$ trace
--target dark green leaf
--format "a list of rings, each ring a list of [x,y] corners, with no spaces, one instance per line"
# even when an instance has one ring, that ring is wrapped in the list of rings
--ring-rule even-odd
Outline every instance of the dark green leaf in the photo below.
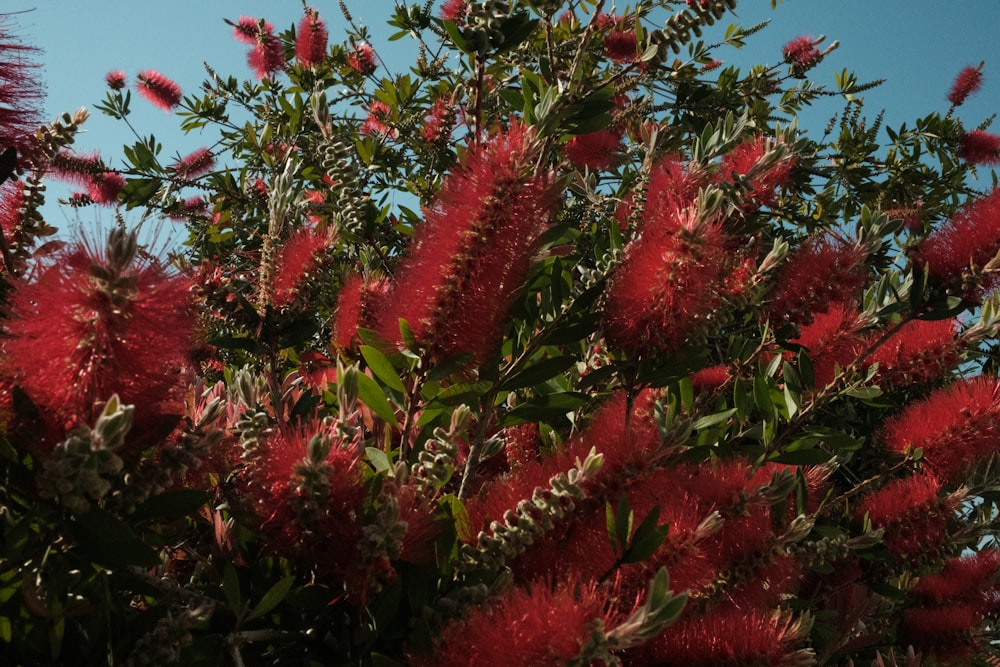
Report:
[[[388,387],[402,393],[406,392],[404,386],[398,374],[389,359],[375,348],[368,345],[361,345],[360,351],[366,362],[374,375]]]
[[[172,489],[151,497],[137,507],[132,516],[133,520],[140,521],[151,519],[174,519],[192,514],[205,505],[208,500],[208,494],[198,489]]]
[[[146,567],[151,567],[159,563],[158,554],[140,539],[132,529],[120,519],[100,508],[92,507],[90,511],[75,518],[70,527],[78,542],[81,553],[95,562],[107,565],[132,565]]]
[[[576,363],[576,358],[569,356],[547,358],[522,370],[499,386],[499,391],[509,391],[542,383],[562,373]]]
[[[360,372],[357,377],[358,381],[359,397],[361,401],[380,417],[392,426],[397,426],[397,422],[395,414],[387,398],[379,385],[370,377]]]
[[[290,575],[276,582],[265,594],[246,618],[247,621],[260,617],[268,613],[280,604],[291,589],[295,579],[295,575]]]

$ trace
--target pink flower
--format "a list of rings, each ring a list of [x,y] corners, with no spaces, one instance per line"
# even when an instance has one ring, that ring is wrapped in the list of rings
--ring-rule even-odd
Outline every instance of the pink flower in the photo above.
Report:
[[[211,151],[207,148],[201,148],[183,157],[171,167],[179,178],[189,180],[205,174],[214,166],[214,157]]]
[[[386,279],[365,279],[356,274],[346,278],[341,287],[333,317],[332,342],[341,349],[350,349],[360,342],[357,332],[358,327],[371,328],[376,325],[378,308],[389,292],[390,286]]]
[[[916,247],[912,253],[914,261],[925,267],[931,277],[951,288],[963,288],[963,275],[982,267],[994,257],[1000,248],[1000,189],[995,189],[988,195],[968,205]]]
[[[947,98],[952,105],[957,107],[963,104],[968,97],[978,91],[982,83],[983,76],[981,71],[982,65],[977,67],[969,66],[962,69],[957,76],[949,93]]]
[[[433,143],[446,139],[450,134],[455,118],[455,113],[446,98],[437,98],[425,116],[425,123],[421,131],[421,135],[424,140]]]
[[[802,35],[797,37],[785,44],[782,50],[783,56],[785,61],[793,65],[796,71],[803,71],[814,65],[819,61],[821,54],[817,47],[814,39],[808,35]]]
[[[137,89],[139,93],[154,105],[168,112],[178,105],[182,98],[182,92],[179,86],[161,73],[150,69],[139,73],[137,77]]]
[[[7,23],[12,20],[13,14],[0,12],[0,85],[0,147],[16,149],[19,159],[25,156],[30,157],[38,148],[33,134],[41,124],[41,108],[44,97],[44,90],[38,66],[29,59],[36,54],[37,48],[22,44]]]
[[[370,106],[368,115],[366,119],[359,128],[360,133],[366,135],[377,134],[392,138],[398,137],[398,131],[387,123],[391,122],[392,111],[389,106],[380,100],[375,100]]]
[[[456,22],[463,18],[467,11],[467,6],[468,0],[446,0],[442,5],[440,12],[440,17],[445,20]]]
[[[376,68],[375,53],[371,45],[366,42],[362,42],[356,46],[355,50],[347,56],[347,63],[352,69],[361,74],[365,75],[369,75],[375,72]]]
[[[323,62],[327,52],[328,32],[325,22],[320,18],[318,13],[313,7],[307,7],[304,16],[300,22],[297,30],[295,50],[297,59],[304,67],[314,67]]]
[[[390,341],[400,342],[398,319],[406,319],[420,344],[427,345],[431,354],[447,356],[470,351],[480,363],[496,348],[512,298],[527,275],[539,235],[545,230],[558,202],[558,190],[549,171],[527,175],[528,166],[534,164],[533,133],[520,125],[514,125],[484,143],[470,148],[461,164],[446,179],[435,205],[424,211],[426,223],[418,228],[413,244],[397,275],[397,287],[386,301],[377,330]]]
[[[261,30],[261,19],[245,15],[240,17],[238,21],[234,26],[234,37],[239,41],[252,46],[256,46]],[[274,26],[268,22],[263,22],[263,28],[264,32],[273,32]]]
[[[11,299],[4,344],[4,364],[34,403],[60,427],[93,422],[102,402],[116,392],[125,404],[136,404],[136,428],[141,430],[141,421],[155,421],[161,414],[177,414],[178,391],[185,381],[195,323],[191,306],[189,282],[153,258],[130,253],[127,235],[112,233],[108,251],[100,251],[85,243],[67,246],[32,281],[18,284]]]
[[[617,163],[621,148],[621,131],[607,129],[596,132],[575,136],[566,144],[565,153],[568,160],[578,168],[587,168],[597,171],[609,169]]]
[[[98,204],[110,204],[115,202],[119,194],[126,184],[125,178],[122,175],[115,172],[104,172],[93,177],[88,185],[87,194],[91,200]]]
[[[283,46],[280,39],[274,34],[274,27],[272,23],[253,17],[241,16],[238,23],[234,25],[234,36],[237,40],[247,44],[252,47],[247,57],[248,64],[254,71],[259,80],[284,70],[285,66]]]
[[[113,90],[122,90],[126,85],[126,76],[124,71],[118,70],[107,73],[105,78],[106,84]]]
[[[961,158],[970,164],[996,166],[1000,165],[1000,135],[993,134],[982,130],[974,130],[963,135],[958,153]]]

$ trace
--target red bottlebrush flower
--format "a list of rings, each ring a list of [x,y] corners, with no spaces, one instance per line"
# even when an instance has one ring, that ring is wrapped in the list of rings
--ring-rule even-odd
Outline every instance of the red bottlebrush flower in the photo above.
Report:
[[[34,133],[41,124],[41,106],[44,95],[44,89],[37,64],[30,60],[39,49],[23,44],[14,33],[10,24],[13,20],[12,14],[0,13],[0,100],[0,148],[15,148],[19,158],[31,156],[36,148]]]
[[[854,306],[842,303],[831,306],[829,312],[817,315],[812,323],[801,328],[800,336],[791,341],[807,348],[810,359],[813,365],[815,388],[820,389],[834,380],[836,367],[843,369],[855,361],[863,349],[863,339],[858,333],[859,326],[857,313]]]
[[[984,608],[995,602],[989,598],[995,597],[997,590],[996,576],[1000,568],[1000,552],[991,550],[949,559],[939,573],[922,576],[912,590],[912,594],[924,600],[939,604],[957,602],[969,603],[980,602]]]
[[[801,35],[786,43],[782,50],[783,56],[785,61],[793,65],[796,70],[802,71],[814,65],[819,61],[821,54],[817,47],[814,39],[808,35]]]
[[[719,388],[726,384],[730,378],[729,367],[724,364],[714,366],[702,369],[697,372],[692,374],[690,378],[695,390],[700,392],[711,391]]]
[[[126,184],[125,178],[120,174],[113,172],[105,172],[93,177],[88,185],[87,192],[88,197],[94,202],[98,204],[111,204],[117,201],[117,197]]]
[[[392,119],[392,111],[390,107],[379,99],[372,102],[366,119],[359,128],[359,132],[364,135],[377,134],[392,138],[398,137],[398,131],[388,124]]]
[[[421,132],[422,139],[430,143],[435,143],[449,137],[455,118],[455,114],[448,100],[439,97],[433,104],[425,117],[425,122]]]
[[[22,223],[22,210],[26,200],[23,189],[15,183],[8,183],[0,188],[0,226],[9,243],[14,230]]]
[[[701,69],[702,73],[706,73],[714,70],[722,66],[724,63],[723,61],[716,59],[712,59],[712,60],[702,65]]]
[[[861,248],[826,237],[813,237],[802,244],[793,252],[776,276],[768,316],[771,321],[785,321],[806,325],[813,321],[814,313],[822,312],[828,308],[828,304],[848,301],[857,296],[865,282],[867,269],[866,256]]]
[[[433,656],[423,660],[418,657],[414,663],[419,666],[456,667],[479,665],[530,665],[537,667],[564,665],[578,656],[592,634],[594,621],[608,620],[604,611],[605,593],[592,583],[579,584],[574,582],[553,585],[538,580],[527,589],[515,588],[490,604],[473,610],[444,628],[435,644]]]
[[[910,405],[896,417],[886,422],[883,431],[883,440],[887,449],[904,455],[918,448],[923,450],[923,461],[926,468],[945,481],[956,481],[967,468],[992,455],[1000,448],[1000,434],[994,426],[1000,417],[1000,380],[982,376],[973,379],[961,381],[932,393],[927,399]]]
[[[124,71],[118,70],[107,73],[105,78],[106,84],[113,90],[120,90],[126,87],[126,75]]]
[[[51,174],[58,179],[78,185],[87,186],[95,176],[104,173],[106,169],[100,157],[96,152],[85,155],[81,155],[68,151],[62,151],[55,155],[50,165]]]
[[[970,164],[996,166],[1000,165],[1000,135],[993,134],[982,130],[974,130],[962,136],[958,156]]]
[[[390,291],[390,284],[384,279],[365,279],[356,274],[347,278],[341,287],[333,319],[332,342],[341,349],[350,349],[360,342],[357,332],[358,327],[371,328],[377,324],[377,310]]]
[[[867,363],[879,363],[876,382],[900,387],[912,384],[920,384],[941,378],[949,370],[958,365],[960,342],[956,337],[956,320],[942,320],[930,321],[914,320],[903,326],[868,357]],[[881,335],[877,333],[869,337],[869,342],[873,342]]]
[[[435,516],[437,504],[417,487],[412,485],[405,485],[398,488],[396,495],[399,511],[399,522],[406,524],[406,532],[402,540],[402,549],[398,560],[425,565],[433,564],[435,557],[435,541],[442,529],[442,525]]]
[[[182,158],[171,167],[179,178],[188,180],[196,178],[208,172],[214,165],[214,156],[209,148],[201,148]]]
[[[774,139],[762,136],[758,136],[743,141],[723,157],[720,167],[720,177],[733,182],[733,173],[747,178],[749,189],[744,195],[744,207],[749,210],[754,210],[762,206],[771,207],[776,203],[776,190],[789,184],[795,161],[792,156],[786,155],[766,167],[762,162],[775,145]]]
[[[655,226],[647,219],[643,224],[643,235],[626,247],[622,262],[613,275],[606,294],[602,315],[605,336],[611,344],[634,353],[654,351],[673,353],[680,349],[688,338],[705,328],[711,315],[721,306],[724,278],[733,257],[726,247],[726,239],[718,223],[694,221],[676,222],[697,215],[690,210],[676,212],[672,217]],[[673,233],[672,228],[695,225],[698,231],[683,229]]]
[[[208,203],[202,196],[195,196],[184,200],[177,209],[170,214],[171,219],[176,220],[185,220],[202,216],[206,214],[208,210]]]
[[[914,261],[925,266],[930,276],[950,287],[962,287],[963,275],[972,267],[981,268],[992,259],[1000,248],[1000,189],[995,189],[988,195],[971,203],[923,241],[912,253]]]
[[[577,168],[586,168],[596,171],[606,170],[611,168],[617,163],[621,148],[622,131],[606,129],[595,132],[575,136],[568,141],[565,147],[565,153],[568,160]]]
[[[607,56],[612,60],[621,64],[635,61],[638,56],[637,51],[637,36],[630,22],[622,17],[613,17],[614,28],[604,37],[604,49]]]
[[[686,614],[679,622],[636,651],[641,656],[635,664],[659,664],[682,665],[686,667],[733,667],[749,665],[773,667],[814,664],[812,649],[798,648],[808,634],[807,629],[789,615],[777,615],[766,609],[742,609],[726,605],[698,614]]]
[[[541,451],[542,442],[538,425],[534,423],[528,423],[516,426],[509,427],[504,430],[505,452],[509,467],[514,467],[531,462],[536,462]]]
[[[181,102],[182,96],[181,88],[174,82],[159,72],[150,69],[139,73],[137,77],[137,91],[151,103],[167,112],[169,112]]]
[[[319,16],[318,12],[313,7],[307,7],[304,16],[298,26],[295,49],[297,59],[304,67],[314,67],[322,63],[327,53],[328,31],[325,23]]]
[[[497,347],[510,302],[527,275],[539,235],[545,230],[560,198],[551,172],[529,173],[534,164],[532,131],[516,124],[482,144],[471,147],[461,164],[446,178],[436,203],[424,211],[426,223],[418,229],[414,242],[397,275],[397,286],[386,301],[377,330],[390,341],[400,342],[398,319],[407,320],[418,342],[426,346],[432,355],[448,356],[470,351],[480,363]]]
[[[371,45],[364,41],[356,46],[355,50],[347,57],[347,65],[357,72],[363,75],[369,75],[375,72],[376,68],[375,52]]]
[[[962,69],[957,76],[949,93],[947,98],[952,105],[956,107],[962,105],[968,97],[978,91],[982,83],[983,77],[980,64],[978,67],[968,66]]]
[[[322,257],[329,244],[329,234],[318,231],[311,227],[303,227],[293,233],[285,242],[278,253],[275,263],[276,268],[273,286],[273,304],[277,309],[291,304],[295,299],[302,284],[309,279],[322,264]]]
[[[859,520],[868,515],[874,528],[885,528],[884,543],[889,551],[898,556],[919,557],[923,555],[931,556],[947,541],[949,520],[957,505],[950,496],[940,497],[941,486],[937,479],[930,475],[917,474],[891,482],[862,498],[857,507],[856,515]]]
[[[135,429],[141,429],[140,422],[166,414],[176,414],[179,387],[184,384],[195,323],[189,297],[190,283],[148,255],[137,259],[124,234],[112,234],[110,250],[101,252],[84,243],[64,248],[34,281],[18,284],[11,299],[4,346],[4,363],[35,404],[61,426],[92,422],[101,408],[94,405],[117,393],[123,402],[137,405]]]
[[[254,17],[244,15],[239,18],[237,23],[233,24],[234,30],[234,38],[241,42],[253,46],[257,44],[261,31],[272,33],[274,29],[273,24],[264,21],[261,27],[262,20]]]
[[[253,504],[261,520],[261,530],[268,550],[313,567],[323,579],[339,578],[354,592],[363,590],[365,576],[360,549],[362,530],[357,518],[367,494],[359,456],[358,443],[342,440],[330,426],[312,423],[299,430],[281,426],[256,449],[249,453],[244,474],[244,494]]]
[[[954,665],[971,664],[971,659],[981,643],[974,631],[984,620],[983,615],[975,605],[963,604],[954,604],[927,608],[913,608],[905,610],[900,628],[900,639],[927,654],[935,656],[941,663]]]
[[[284,51],[281,41],[272,31],[271,24],[267,23],[263,31],[258,31],[257,40],[247,57],[248,64],[254,71],[258,79],[269,77],[285,69]]]
[[[467,11],[468,0],[446,0],[442,5],[440,11],[440,17],[445,20],[457,22],[464,18]]]

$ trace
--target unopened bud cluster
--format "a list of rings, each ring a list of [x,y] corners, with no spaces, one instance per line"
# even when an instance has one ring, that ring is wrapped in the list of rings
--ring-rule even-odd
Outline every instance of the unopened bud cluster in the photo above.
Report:
[[[681,46],[688,43],[693,35],[699,38],[702,34],[701,26],[710,26],[723,17],[727,10],[735,9],[737,4],[736,0],[712,0],[691,6],[668,19],[665,26],[662,30],[651,31],[649,35],[650,41],[658,47],[658,55],[662,58],[666,57],[666,48],[671,49],[675,54],[680,53]]]

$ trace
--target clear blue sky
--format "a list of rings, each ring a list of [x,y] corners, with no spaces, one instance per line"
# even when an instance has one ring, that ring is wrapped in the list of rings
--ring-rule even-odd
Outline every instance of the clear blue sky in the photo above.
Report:
[[[735,21],[746,27],[771,18],[768,29],[750,38],[745,50],[723,49],[716,56],[738,66],[778,62],[782,44],[803,33],[840,40],[841,45],[815,73],[815,79],[834,86],[834,72],[844,68],[855,71],[861,81],[887,77],[886,85],[865,94],[870,116],[887,107],[887,121],[893,124],[947,108],[945,96],[956,73],[964,66],[986,60],[984,88],[964,106],[962,116],[973,125],[1000,110],[1000,42],[996,31],[1000,21],[1000,0],[784,0],[772,12],[769,0],[741,0],[735,19],[728,17],[705,35],[707,42],[722,34],[727,24]],[[203,60],[225,75],[252,76],[245,63],[246,47],[235,41],[223,18],[235,20],[242,15],[263,16],[282,31],[302,18],[302,0],[175,0],[152,2],[129,0],[4,0],[4,11],[32,10],[15,18],[22,39],[40,47],[48,90],[46,117],[93,104],[104,98],[104,75],[110,70],[123,69],[132,81],[137,71],[151,67],[176,80],[186,92],[194,92],[204,77]],[[401,71],[409,65],[408,39],[388,44],[385,20],[391,13],[392,0],[345,0],[355,20],[373,29],[373,46],[391,70]],[[135,96],[133,122],[140,132],[161,138],[169,154],[189,152],[209,142],[210,136],[182,136],[174,119]],[[125,126],[95,112],[77,144],[81,150],[98,150],[107,160],[118,159],[122,143],[133,141]],[[342,39],[343,22],[335,0],[314,0],[310,2],[328,22],[332,40]],[[820,113],[804,115],[799,127],[818,134],[839,101]],[[76,218],[76,213],[47,207],[50,223],[63,227]],[[84,220],[110,214],[86,209]]]

